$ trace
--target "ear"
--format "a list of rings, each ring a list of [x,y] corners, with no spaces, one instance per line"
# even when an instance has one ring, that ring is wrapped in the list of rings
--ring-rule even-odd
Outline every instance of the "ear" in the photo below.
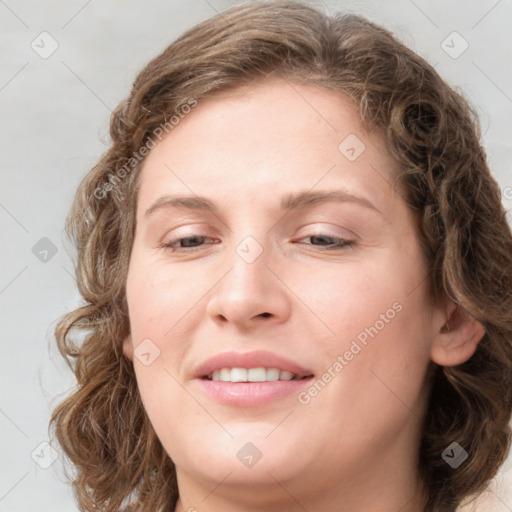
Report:
[[[133,354],[134,352],[133,341],[130,333],[124,340],[123,343],[123,352],[126,357],[131,361],[133,361]]]
[[[436,334],[432,344],[431,353],[432,361],[442,366],[455,366],[463,363],[470,359],[474,353],[479,343],[485,334],[485,327],[473,317],[461,306],[448,299],[444,301],[444,312],[441,317],[442,321],[438,322],[441,326]]]

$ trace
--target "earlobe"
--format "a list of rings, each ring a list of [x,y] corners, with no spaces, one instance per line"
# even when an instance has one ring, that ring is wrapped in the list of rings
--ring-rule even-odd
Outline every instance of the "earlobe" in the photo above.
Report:
[[[463,363],[470,359],[474,353],[478,344],[485,334],[485,327],[471,315],[461,306],[451,302],[447,309],[446,313],[445,322],[437,334],[432,344],[432,348],[431,355],[432,361],[442,366],[455,366]]]
[[[130,334],[124,339],[123,344],[123,352],[126,357],[131,361],[133,361],[133,355],[134,351],[132,338]]]

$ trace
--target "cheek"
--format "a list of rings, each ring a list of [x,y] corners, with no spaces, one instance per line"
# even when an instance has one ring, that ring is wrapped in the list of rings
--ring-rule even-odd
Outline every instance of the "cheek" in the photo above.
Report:
[[[178,326],[183,318],[190,312],[201,297],[201,281],[194,277],[195,274],[186,272],[178,274],[167,269],[157,262],[139,262],[138,258],[134,257],[130,265],[127,283],[127,295],[131,329],[135,345],[142,339],[149,337],[159,345],[179,330]]]
[[[377,327],[381,328],[381,314],[394,319],[407,293],[407,283],[411,281],[411,277],[403,273],[394,262],[391,254],[384,259],[380,253],[373,260],[365,261],[364,265],[357,262],[349,262],[345,264],[326,266],[313,272],[298,272],[293,285],[304,302],[330,329],[334,346],[340,339],[349,340],[377,322]]]
[[[134,347],[134,366],[141,395],[146,408],[152,418],[160,416],[159,409],[162,403],[173,404],[180,395],[180,388],[173,377],[181,381],[180,366],[192,343],[190,332],[190,321],[197,317],[197,312],[201,306],[198,302],[205,293],[205,282],[196,275],[186,272],[178,273],[170,267],[139,254],[135,251],[132,257],[128,274],[126,289],[132,340]]]
[[[336,403],[339,410],[349,411],[363,422],[371,420],[380,425],[381,430],[391,437],[410,417],[421,417],[424,405],[425,377],[430,361],[430,337],[428,305],[421,287],[411,293],[411,276],[397,273],[382,276],[371,287],[363,286],[349,298],[340,296],[338,300],[344,303],[337,316],[338,320],[332,323],[337,334],[326,346],[329,357],[329,367],[337,363],[332,381],[333,385],[318,402],[318,407],[325,398],[324,405]],[[331,310],[333,319],[336,312]]]
[[[134,346],[134,355],[133,362],[139,391],[144,407],[157,434],[171,457],[177,456],[172,450],[175,444],[169,441],[181,435],[180,424],[175,421],[176,415],[171,411],[180,410],[187,410],[187,417],[197,425],[206,421],[200,409],[195,410],[193,401],[187,399],[182,387],[176,382],[180,379],[175,362],[182,360],[187,349],[187,344],[183,329],[186,323],[181,321],[193,303],[191,295],[179,280],[166,276],[154,265],[140,264],[135,256],[131,262],[127,282],[127,296],[131,333]]]
[[[359,367],[358,376],[362,378],[374,377],[371,371],[401,385],[403,379],[418,383],[417,390],[430,360],[430,349],[432,333],[430,307],[421,263],[414,265],[410,261],[418,261],[413,254],[408,260],[390,252],[365,265],[342,268],[339,273],[324,276],[322,287],[316,286],[310,297],[314,310],[332,332],[323,338],[321,344],[332,365],[341,354],[349,365]]]

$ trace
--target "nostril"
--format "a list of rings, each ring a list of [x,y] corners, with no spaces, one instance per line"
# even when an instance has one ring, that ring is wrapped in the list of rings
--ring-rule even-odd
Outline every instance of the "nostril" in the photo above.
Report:
[[[261,316],[266,317],[271,316],[271,314],[267,312],[263,313],[262,312]]]

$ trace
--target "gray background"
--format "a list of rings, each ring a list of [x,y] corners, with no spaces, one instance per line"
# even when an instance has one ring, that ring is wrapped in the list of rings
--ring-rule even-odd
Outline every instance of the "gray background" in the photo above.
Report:
[[[48,444],[47,424],[51,410],[73,385],[72,375],[56,352],[52,335],[57,318],[80,303],[73,276],[73,256],[62,232],[64,220],[79,182],[107,147],[109,112],[127,93],[138,70],[187,28],[236,2],[213,0],[134,1],[94,0],[0,0],[0,44],[2,59],[0,69],[0,156],[1,174],[0,201],[0,318],[1,346],[0,369],[0,512],[53,512],[77,510],[69,486],[65,483],[61,452],[57,445],[55,463]],[[502,188],[505,207],[512,208],[511,136],[512,102],[511,42],[512,0],[449,1],[406,0],[328,1],[327,7],[360,13],[392,29],[404,42],[430,61],[448,82],[461,89],[478,109],[491,167]],[[512,462],[510,458],[488,494],[495,504],[478,507],[478,511],[512,512],[512,492],[504,487],[505,480],[512,488]],[[442,48],[443,41],[453,47],[451,56]],[[457,58],[452,58],[463,49],[464,39],[470,47]],[[47,55],[55,44],[59,46],[51,55]],[[450,35],[455,30],[463,37]]]

